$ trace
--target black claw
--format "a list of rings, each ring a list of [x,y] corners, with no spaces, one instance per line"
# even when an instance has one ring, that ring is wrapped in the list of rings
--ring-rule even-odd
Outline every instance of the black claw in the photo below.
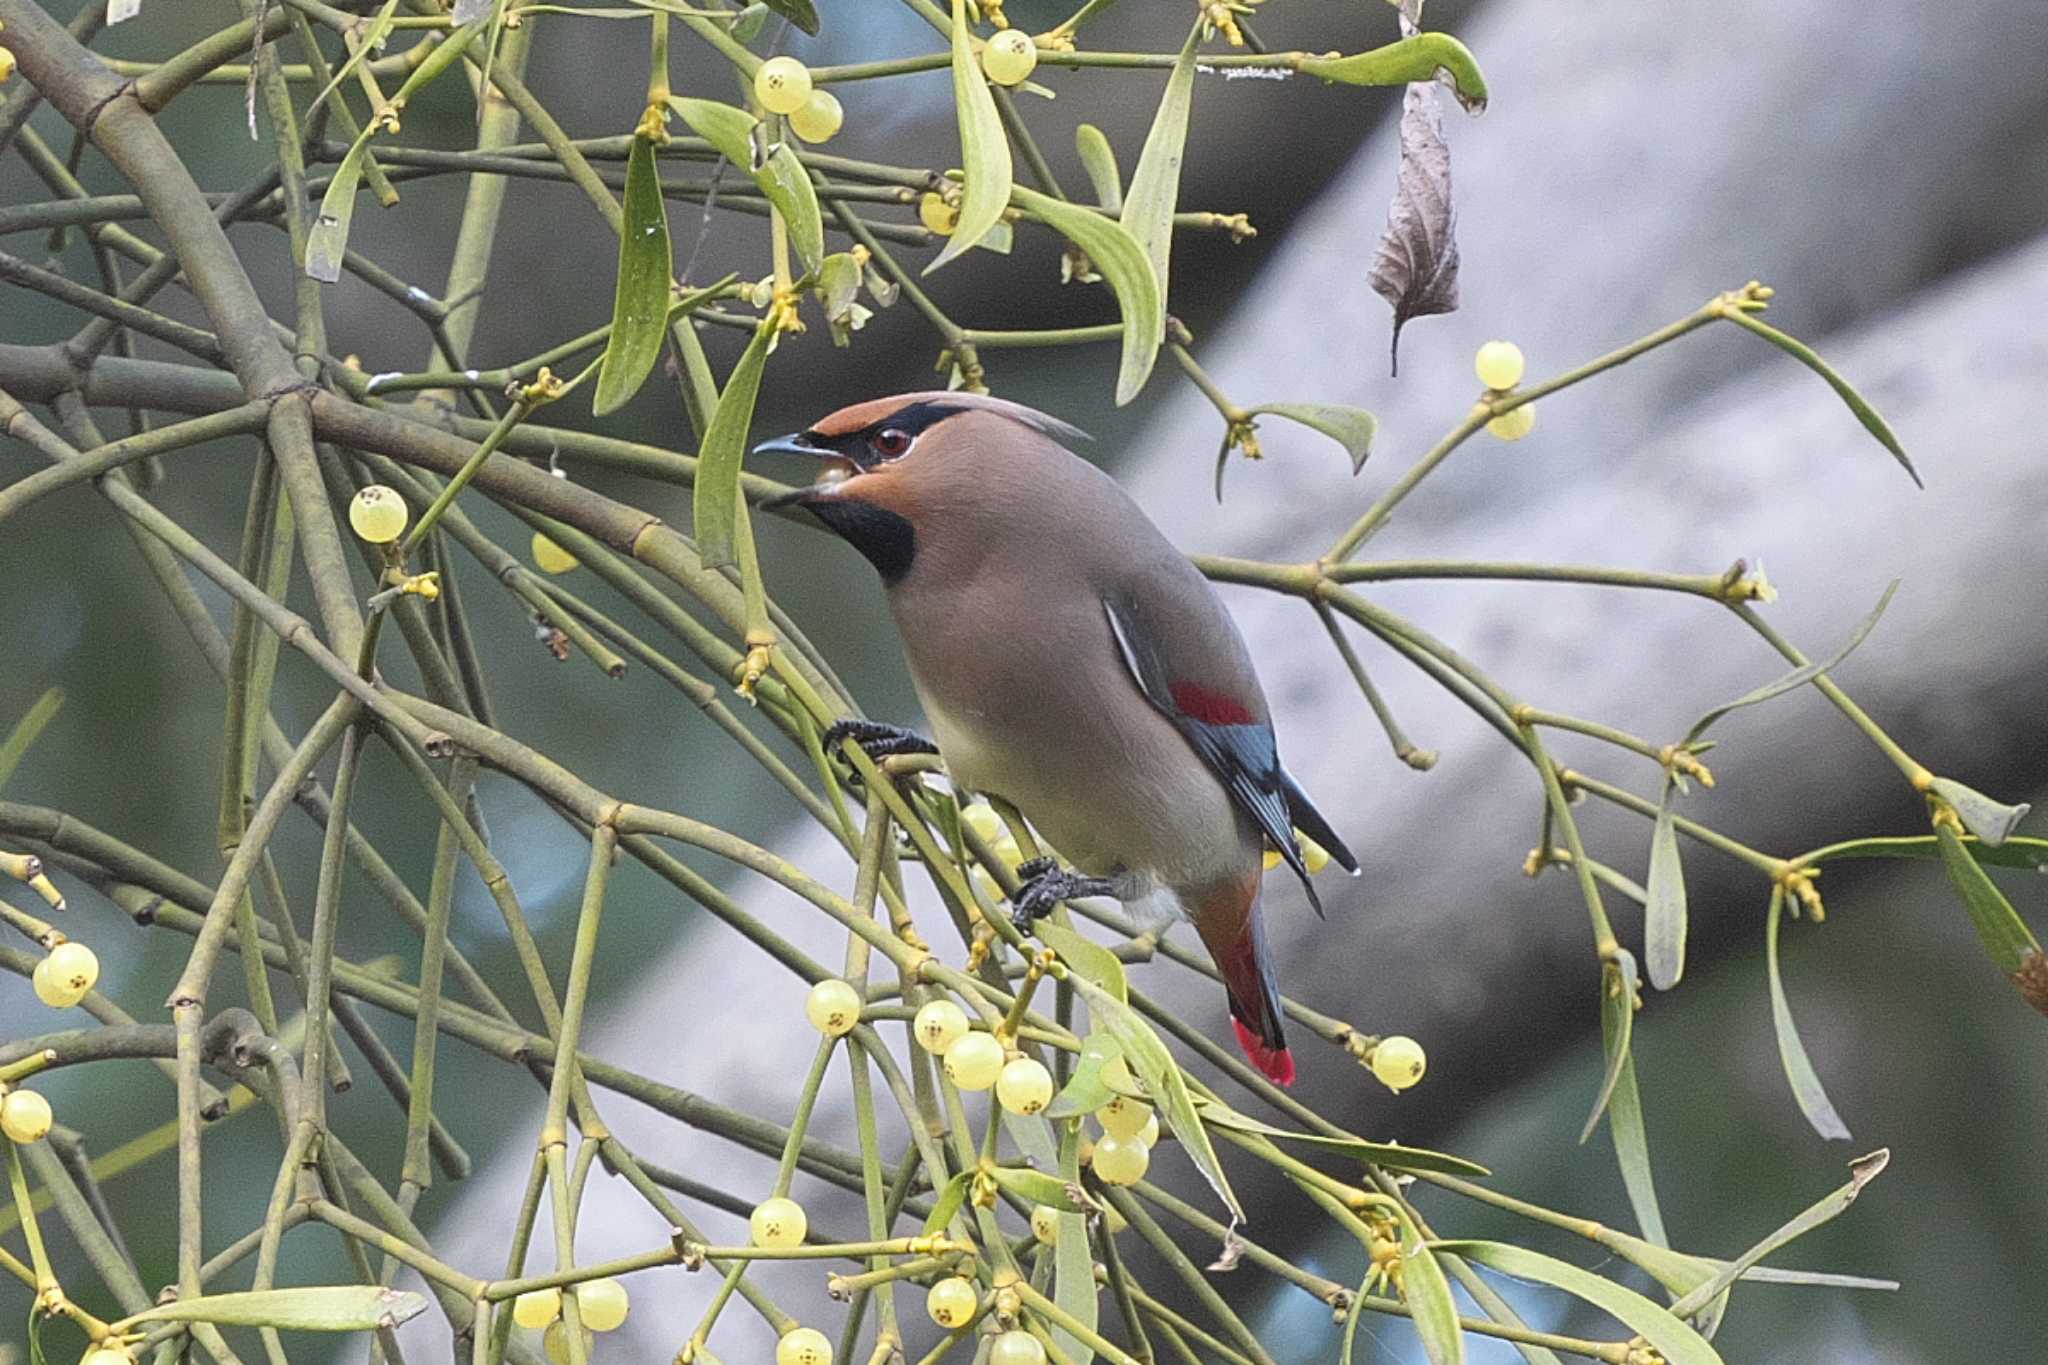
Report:
[[[1060,868],[1054,859],[1046,857],[1032,860],[1018,867],[1017,872],[1022,884],[1013,900],[1013,922],[1020,932],[1029,933],[1036,921],[1045,918],[1059,902],[1079,897],[1113,895],[1116,884],[1107,878],[1091,877]]]
[[[938,754],[938,748],[932,741],[906,728],[868,720],[847,719],[834,722],[823,734],[823,745],[828,753],[837,752],[844,741],[851,739],[872,759],[878,760],[899,754]]]

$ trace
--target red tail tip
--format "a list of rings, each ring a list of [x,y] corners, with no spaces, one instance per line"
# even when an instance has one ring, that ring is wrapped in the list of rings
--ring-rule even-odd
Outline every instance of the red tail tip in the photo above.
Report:
[[[1233,1018],[1232,1024],[1241,1047],[1255,1067],[1271,1080],[1282,1086],[1290,1086],[1296,1080],[1296,1068],[1290,1052],[1285,1046],[1275,1047],[1267,1044],[1240,1021]]]

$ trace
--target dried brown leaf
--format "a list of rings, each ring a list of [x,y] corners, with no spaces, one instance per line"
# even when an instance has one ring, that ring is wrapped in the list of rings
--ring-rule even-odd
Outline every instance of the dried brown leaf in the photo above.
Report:
[[[1443,137],[1441,102],[1437,84],[1419,81],[1406,87],[1399,133],[1400,160],[1396,194],[1390,206],[1387,225],[1379,241],[1369,279],[1373,288],[1393,306],[1393,322],[1390,349],[1393,372],[1398,374],[1398,340],[1403,325],[1412,318],[1454,311],[1458,305],[1458,256],[1449,151]]]

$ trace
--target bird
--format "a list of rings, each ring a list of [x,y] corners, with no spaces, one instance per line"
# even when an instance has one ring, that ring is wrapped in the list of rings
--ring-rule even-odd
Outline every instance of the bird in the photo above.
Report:
[[[931,736],[863,719],[838,722],[827,740],[852,739],[873,754],[936,751],[957,787],[1008,800],[1071,867],[1046,857],[1022,865],[1012,906],[1021,929],[1073,896],[1103,896],[1134,903],[1162,896],[1192,923],[1221,974],[1237,1039],[1257,1070],[1281,1085],[1296,1078],[1260,905],[1266,848],[1276,849],[1323,913],[1295,837],[1297,828],[1355,877],[1357,860],[1280,762],[1274,728],[1247,646],[1213,587],[1113,478],[1063,445],[1086,437],[1069,423],[1010,400],[954,390],[885,397],[839,409],[802,431],[754,446],[754,454],[802,454],[822,464],[814,482],[763,501],[763,508],[800,507],[860,552],[879,574]]]

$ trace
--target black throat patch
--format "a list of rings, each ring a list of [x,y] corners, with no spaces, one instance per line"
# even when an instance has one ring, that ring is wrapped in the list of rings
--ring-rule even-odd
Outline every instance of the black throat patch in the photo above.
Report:
[[[805,504],[816,517],[866,557],[874,567],[885,584],[893,585],[902,579],[912,567],[916,549],[914,528],[908,520],[880,506],[853,498],[826,496]]]

